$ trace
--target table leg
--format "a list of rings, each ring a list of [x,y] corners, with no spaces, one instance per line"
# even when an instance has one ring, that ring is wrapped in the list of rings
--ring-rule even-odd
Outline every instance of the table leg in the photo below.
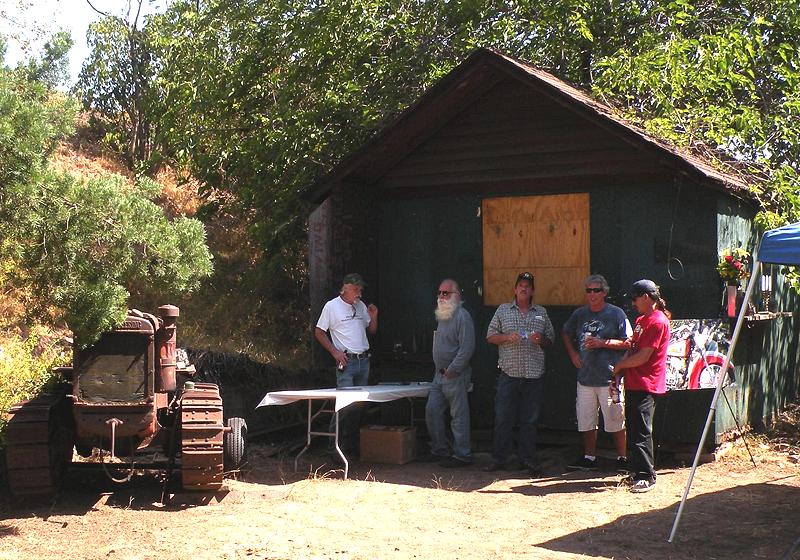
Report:
[[[300,452],[296,456],[294,462],[294,469],[297,473],[299,458],[310,448],[312,436],[334,436],[334,445],[336,453],[340,456],[344,464],[344,478],[347,479],[349,472],[349,462],[339,445],[339,411],[335,411],[336,421],[336,429],[334,433],[328,432],[317,432],[312,430],[312,421],[321,413],[326,411],[324,405],[316,414],[312,414],[312,400],[308,399],[307,424],[307,435],[306,444]]]
[[[312,418],[312,400],[308,399],[307,426],[307,438],[305,447],[301,450],[295,458],[294,465],[294,469],[296,473],[298,469],[298,461],[300,457],[303,453],[309,449],[311,442],[312,432],[311,428]]]
[[[335,449],[338,454],[341,458],[344,464],[344,479],[348,479],[349,467],[349,463],[345,455],[341,449],[339,445],[339,431],[340,427],[339,418],[339,413],[338,409],[335,413],[336,419],[335,440],[334,438]]]

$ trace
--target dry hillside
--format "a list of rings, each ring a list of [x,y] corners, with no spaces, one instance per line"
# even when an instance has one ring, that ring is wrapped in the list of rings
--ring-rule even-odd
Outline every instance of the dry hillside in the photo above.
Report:
[[[164,188],[157,202],[169,216],[195,216],[205,203],[210,203],[215,211],[202,213],[208,241],[214,256],[215,273],[199,292],[177,301],[172,297],[170,302],[182,308],[179,336],[179,344],[235,352],[244,352],[266,361],[275,356],[259,347],[261,321],[248,295],[251,291],[240,286],[241,279],[253,269],[258,257],[258,249],[248,236],[248,218],[237,210],[233,198],[221,192],[213,192],[203,200],[198,194],[200,183],[191,177],[185,177],[170,168],[161,168],[153,178]],[[119,157],[104,148],[102,140],[90,125],[87,114],[79,118],[76,134],[61,143],[51,159],[53,168],[88,179],[108,174],[122,175],[132,186],[135,175]],[[0,337],[26,335],[30,322],[25,316],[27,294],[3,283],[4,270],[0,265]],[[131,286],[132,306],[150,310],[166,302],[164,295],[139,292],[136,286]]]

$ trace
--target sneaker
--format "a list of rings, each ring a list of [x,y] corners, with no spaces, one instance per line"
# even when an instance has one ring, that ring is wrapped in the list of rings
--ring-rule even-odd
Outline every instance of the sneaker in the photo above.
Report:
[[[539,466],[531,462],[524,463],[524,467],[528,472],[529,476],[534,479],[542,478],[543,474]]]
[[[648,492],[654,488],[655,482],[648,480],[644,479],[640,479],[635,481],[633,485],[630,488],[630,492],[635,493],[643,493]]]
[[[448,457],[440,462],[438,465],[447,468],[461,468],[470,466],[472,463],[471,461],[467,461],[453,457]]]
[[[589,459],[584,456],[566,466],[568,470],[593,471],[597,470],[597,461]]]
[[[617,473],[622,474],[628,474],[629,470],[627,458],[623,457],[619,457],[616,462],[616,467],[615,469]]]

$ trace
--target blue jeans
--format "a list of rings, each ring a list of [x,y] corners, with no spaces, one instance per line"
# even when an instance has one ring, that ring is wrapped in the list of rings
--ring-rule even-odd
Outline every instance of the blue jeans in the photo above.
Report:
[[[445,414],[449,408],[451,419],[450,426],[453,437],[452,455],[456,458],[463,461],[472,461],[470,442],[470,422],[468,398],[468,380],[464,374],[452,379],[445,378],[442,374],[437,372],[434,377],[433,384],[429,393],[426,408],[426,424],[431,441],[430,445],[432,454],[446,457],[451,455],[446,435]]]
[[[358,449],[359,443],[359,427],[362,409],[361,403],[354,403],[339,411],[340,426],[339,439],[340,447],[345,451],[353,451]],[[349,358],[346,366],[341,370],[336,369],[337,381],[337,388],[367,385],[369,376],[370,360],[366,355],[361,358]],[[336,428],[336,415],[333,413],[329,426],[329,430],[332,434]],[[333,439],[331,439],[331,451],[333,448]]]
[[[497,389],[495,403],[495,415],[493,449],[493,460],[499,463],[506,463],[512,454],[512,432],[516,422],[519,426],[517,455],[524,464],[534,464],[536,455],[537,424],[541,408],[541,403],[544,383],[543,378],[533,379],[511,377],[500,370],[497,379]]]

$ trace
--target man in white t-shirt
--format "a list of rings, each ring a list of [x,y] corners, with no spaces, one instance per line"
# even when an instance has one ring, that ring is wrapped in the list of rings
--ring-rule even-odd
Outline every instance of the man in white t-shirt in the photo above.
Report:
[[[367,385],[368,381],[370,364],[369,344],[367,334],[375,334],[378,326],[378,309],[374,304],[366,305],[361,301],[362,294],[365,283],[360,274],[352,273],[344,277],[340,295],[325,304],[315,329],[315,338],[336,362],[337,388]],[[355,404],[340,412],[341,423],[340,430],[340,443],[345,451],[352,451],[357,447],[358,437],[358,416]],[[335,431],[335,415],[331,422],[331,432]]]

